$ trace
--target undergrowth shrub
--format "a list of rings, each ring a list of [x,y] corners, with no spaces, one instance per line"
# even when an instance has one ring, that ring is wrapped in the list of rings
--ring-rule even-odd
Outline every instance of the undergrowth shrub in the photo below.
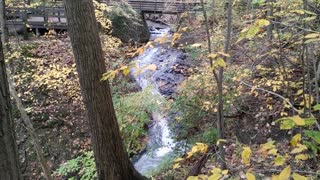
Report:
[[[81,180],[89,180],[96,179],[97,177],[96,167],[95,165],[93,153],[91,150],[90,152],[86,152],[79,156],[75,158],[68,161],[59,167],[54,173],[54,175],[58,176],[62,176],[70,180],[80,179]]]
[[[196,142],[205,142],[210,144],[214,144],[216,140],[216,134],[215,123],[218,100],[216,83],[213,79],[213,75],[209,72],[204,72],[190,76],[187,80],[183,82],[181,86],[178,94],[179,94],[172,106],[172,110],[171,110],[174,115],[175,119],[172,123],[177,130],[177,139],[187,139],[189,143]],[[233,105],[237,95],[237,88],[229,87],[228,84],[231,78],[237,75],[231,71],[226,73],[225,85],[223,93],[224,94],[223,99],[225,103],[224,109],[227,114],[232,111],[232,105]]]

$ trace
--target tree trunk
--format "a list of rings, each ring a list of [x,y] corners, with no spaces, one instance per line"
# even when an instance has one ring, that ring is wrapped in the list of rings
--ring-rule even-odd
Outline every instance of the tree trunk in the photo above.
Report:
[[[98,28],[94,13],[94,8],[91,0],[64,0],[70,35],[74,55],[76,62],[77,70],[79,75],[80,83],[83,99],[85,105],[91,132],[93,148],[98,175],[98,179],[105,180],[127,180],[144,179],[133,167],[124,148],[112,101],[111,92],[108,81],[99,81],[106,70],[101,44],[98,32]]]
[[[0,179],[9,180],[17,180],[21,179],[20,171],[19,167],[17,151],[14,132],[13,119],[11,113],[11,106],[9,89],[3,53],[2,45],[0,42]]]
[[[270,25],[267,27],[267,36],[270,40],[272,39],[273,23],[271,22],[273,19],[272,20],[273,12],[273,0],[269,0],[267,1],[268,3],[267,18],[268,19],[270,20]]]
[[[9,41],[8,36],[8,29],[6,25],[6,21],[5,6],[6,8],[5,4],[5,0],[0,0],[0,16],[1,32],[2,34],[1,35],[3,47],[6,52],[9,49],[8,44]]]

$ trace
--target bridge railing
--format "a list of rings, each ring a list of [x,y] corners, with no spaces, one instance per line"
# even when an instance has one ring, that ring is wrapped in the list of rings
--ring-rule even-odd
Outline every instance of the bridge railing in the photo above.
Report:
[[[8,8],[6,12],[7,19],[7,23],[9,26],[13,24],[17,26],[25,25],[23,24],[27,22],[27,26],[30,26],[30,28],[46,28],[60,26],[66,26],[66,19],[65,12],[63,7],[38,7],[36,8]]]
[[[30,28],[48,28],[67,29],[67,20],[65,15],[65,11],[63,7],[48,7],[40,6],[42,7],[30,8],[22,8],[24,7],[17,8],[13,7],[7,8],[6,14],[8,19],[7,20],[8,26],[25,26],[25,22]],[[200,8],[199,10],[200,2],[177,0],[170,1],[166,0],[129,0],[128,2],[135,10],[146,13],[163,13],[174,14],[181,13],[187,11],[198,11],[202,9]]]
[[[177,13],[181,13],[187,11],[199,11],[201,10],[200,6],[200,2],[177,1],[157,0],[152,0],[154,1],[148,0],[129,0],[128,2],[133,8],[134,9],[144,12],[157,13],[173,13],[173,14]]]

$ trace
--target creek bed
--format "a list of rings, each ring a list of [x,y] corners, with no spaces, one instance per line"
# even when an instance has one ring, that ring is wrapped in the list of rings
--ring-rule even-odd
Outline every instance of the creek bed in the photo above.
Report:
[[[166,99],[170,98],[174,98],[178,85],[187,77],[186,71],[190,66],[186,59],[186,55],[182,51],[167,45],[171,43],[158,44],[153,42],[153,47],[148,47],[143,53],[134,59],[136,68],[133,68],[131,72],[139,86],[143,89],[150,88],[154,96],[161,96]],[[140,155],[139,159],[135,161],[134,166],[140,173],[144,174],[158,167],[163,161],[164,157],[173,151],[176,145],[173,138],[174,134],[169,127],[169,121],[167,113],[163,108],[164,104],[159,103],[159,110],[151,113],[152,117],[152,122],[148,131],[148,144],[145,152]],[[171,37],[170,28],[161,26],[161,28],[151,28],[151,40],[165,36],[170,40]],[[149,69],[142,68],[154,64],[157,68],[153,71]],[[140,72],[137,74],[138,68]]]

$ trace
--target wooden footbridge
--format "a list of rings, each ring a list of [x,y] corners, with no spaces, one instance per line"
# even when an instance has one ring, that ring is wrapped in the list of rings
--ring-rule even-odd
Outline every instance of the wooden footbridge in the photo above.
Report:
[[[55,29],[67,29],[67,21],[64,8],[60,5],[59,7],[48,7],[26,8],[7,8],[7,24],[9,29],[20,29],[26,26],[31,29],[48,29],[46,28]],[[179,14],[188,11],[193,11],[193,12],[201,10],[199,1],[189,0],[129,0],[127,4],[130,4],[134,10],[144,14],[146,13],[151,14]],[[107,0],[101,0],[102,3],[107,3]],[[116,6],[116,4],[110,3],[109,6]]]

